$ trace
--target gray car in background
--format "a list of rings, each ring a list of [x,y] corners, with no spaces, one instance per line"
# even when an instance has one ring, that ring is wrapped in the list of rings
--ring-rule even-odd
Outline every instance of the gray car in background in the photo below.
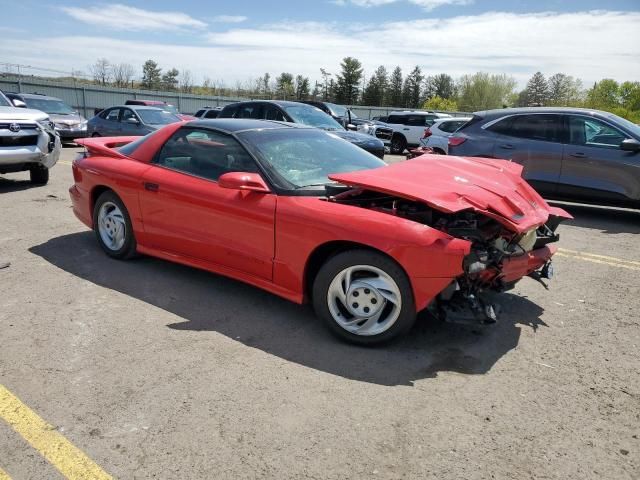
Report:
[[[133,105],[117,106],[104,109],[97,115],[88,121],[88,135],[93,137],[102,136],[110,137],[115,136],[142,136],[152,132],[168,124],[183,121],[176,115],[159,108]]]
[[[540,193],[548,198],[589,203],[640,208],[640,126],[608,112],[574,108],[532,108],[503,109],[478,112],[449,139],[449,155],[475,156],[508,159],[524,166],[523,177]]]
[[[70,141],[76,138],[82,138],[87,136],[87,120],[71,107],[62,100],[58,98],[35,93],[6,93],[6,95],[16,107],[25,107],[30,109],[39,110],[46,113],[54,124],[55,130],[62,141]]]

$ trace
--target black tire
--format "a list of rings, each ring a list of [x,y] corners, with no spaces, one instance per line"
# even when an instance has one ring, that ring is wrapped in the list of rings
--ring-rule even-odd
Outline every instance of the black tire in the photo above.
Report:
[[[30,169],[30,182],[35,185],[46,185],[49,180],[49,170],[45,167],[39,165]]]
[[[394,134],[391,141],[390,150],[390,154],[401,155],[406,150],[407,146],[406,138],[401,134]]]
[[[345,341],[360,345],[377,345],[388,342],[395,338],[408,332],[414,324],[416,317],[415,303],[410,282],[403,269],[392,259],[381,253],[364,249],[362,250],[348,250],[329,258],[321,268],[314,280],[312,292],[312,299],[315,312],[327,325],[333,334]],[[331,314],[328,297],[329,287],[334,278],[346,268],[358,265],[372,266],[383,271],[394,280],[401,294],[401,305],[399,315],[395,322],[386,330],[379,334],[366,336],[350,332],[338,324]]]
[[[93,212],[93,221],[94,231],[99,244],[105,253],[111,257],[117,259],[128,259],[135,256],[137,245],[129,214],[124,204],[115,192],[109,190],[102,193],[98,198],[95,204]],[[101,208],[106,202],[110,202],[116,205],[122,213],[125,223],[125,241],[121,248],[117,250],[113,250],[105,244],[100,234],[98,224],[98,216]]]

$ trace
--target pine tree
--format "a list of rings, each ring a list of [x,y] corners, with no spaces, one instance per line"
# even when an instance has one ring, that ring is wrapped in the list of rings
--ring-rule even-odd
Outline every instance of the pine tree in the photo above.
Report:
[[[336,101],[341,104],[352,105],[357,103],[359,95],[359,85],[362,79],[363,71],[360,61],[352,57],[345,57],[341,64],[341,74],[337,76],[336,87]]]
[[[543,106],[549,104],[549,87],[544,75],[540,72],[536,72],[529,81],[526,88],[526,97],[528,106]]]
[[[165,72],[161,79],[161,85],[163,89],[168,90],[175,90],[178,85],[178,81],[179,71],[173,67],[172,69]]]
[[[389,85],[386,97],[385,102],[386,106],[401,107],[403,102],[402,101],[403,79],[401,67],[397,66],[393,71],[390,77],[389,81]]]
[[[151,60],[147,60],[143,66],[143,74],[142,76],[141,87],[145,89],[154,90],[159,88],[161,81],[161,68],[159,68],[157,62]]]
[[[404,106],[411,108],[419,108],[422,104],[421,100],[422,84],[424,77],[419,66],[416,66],[406,78],[404,84],[403,90]]]
[[[297,100],[305,100],[309,97],[310,93],[310,87],[308,78],[301,75],[297,75],[295,81],[295,95]]]
[[[365,89],[363,96],[363,102],[365,105],[376,106],[382,106],[384,102],[384,99],[388,84],[387,71],[384,66],[379,66],[370,80]]]

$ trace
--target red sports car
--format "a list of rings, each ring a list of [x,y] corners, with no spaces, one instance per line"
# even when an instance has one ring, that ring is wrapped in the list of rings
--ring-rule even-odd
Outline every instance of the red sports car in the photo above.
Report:
[[[550,206],[520,177],[522,166],[499,160],[428,155],[390,166],[365,151],[326,131],[278,122],[230,119],[220,119],[171,124],[145,137],[94,138],[78,140],[88,151],[73,163],[74,185],[69,189],[76,217],[95,231],[98,242],[109,256],[124,260],[139,252],[236,278],[298,303],[311,300],[317,313],[335,334],[354,343],[371,344],[389,340],[409,330],[419,311],[428,308],[438,316],[462,315],[482,322],[495,320],[495,312],[484,292],[508,290],[525,275],[549,276],[557,225],[570,214]]]

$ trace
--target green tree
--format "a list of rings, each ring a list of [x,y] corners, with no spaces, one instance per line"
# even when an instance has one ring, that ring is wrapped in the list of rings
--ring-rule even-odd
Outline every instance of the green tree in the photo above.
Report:
[[[381,106],[383,105],[388,83],[388,76],[386,68],[383,66],[379,66],[369,81],[363,95],[363,104],[373,106]]]
[[[295,96],[297,100],[305,100],[309,97],[310,93],[310,86],[308,77],[304,77],[301,75],[297,75],[295,81]]]
[[[582,95],[582,83],[580,80],[568,75],[561,73],[557,73],[548,78],[548,91],[549,95],[548,100],[548,105],[557,106],[578,106],[583,102]]]
[[[157,62],[151,60],[147,60],[143,65],[143,73],[142,77],[141,86],[143,89],[156,90],[160,87],[161,81],[161,68],[159,68]]]
[[[621,102],[620,89],[618,83],[612,79],[605,79],[595,83],[592,89],[587,92],[587,96],[586,105],[591,108],[600,109],[610,111],[621,106]]]
[[[277,77],[276,82],[276,93],[278,98],[287,99],[291,99],[294,97],[295,93],[293,75],[290,73],[283,72]]]
[[[356,104],[359,96],[359,85],[362,79],[363,71],[360,61],[352,57],[345,57],[341,64],[341,74],[337,76],[336,85],[336,101],[339,103],[350,105]]]
[[[619,92],[621,100],[622,106],[627,109],[632,111],[636,111],[640,113],[640,82],[632,82],[628,81],[621,84],[619,88]]]
[[[527,106],[543,106],[548,104],[549,100],[549,87],[544,75],[540,72],[536,72],[529,81],[525,90]]]
[[[388,106],[401,107],[402,103],[403,77],[401,68],[398,65],[392,72],[389,80],[389,84],[386,96],[385,103]]]
[[[422,108],[428,110],[445,111],[454,112],[458,110],[457,102],[451,98],[446,99],[438,96],[434,96],[427,100],[423,103]]]
[[[455,97],[456,89],[454,80],[450,75],[443,73],[436,75],[427,77],[425,81],[424,96],[428,99],[436,96],[445,99]]]
[[[179,71],[175,68],[171,68],[173,69],[167,71],[162,75],[161,80],[161,87],[166,90],[176,90],[178,85],[178,81]]]
[[[422,82],[423,84],[424,77],[419,66],[416,66],[406,78],[404,83],[403,90],[404,106],[411,108],[418,108],[421,104]]]
[[[514,78],[503,74],[499,75],[479,72],[473,75],[465,75],[461,77],[458,83],[458,104],[460,109],[464,111],[471,111],[500,108],[506,105],[516,86],[516,82]]]

